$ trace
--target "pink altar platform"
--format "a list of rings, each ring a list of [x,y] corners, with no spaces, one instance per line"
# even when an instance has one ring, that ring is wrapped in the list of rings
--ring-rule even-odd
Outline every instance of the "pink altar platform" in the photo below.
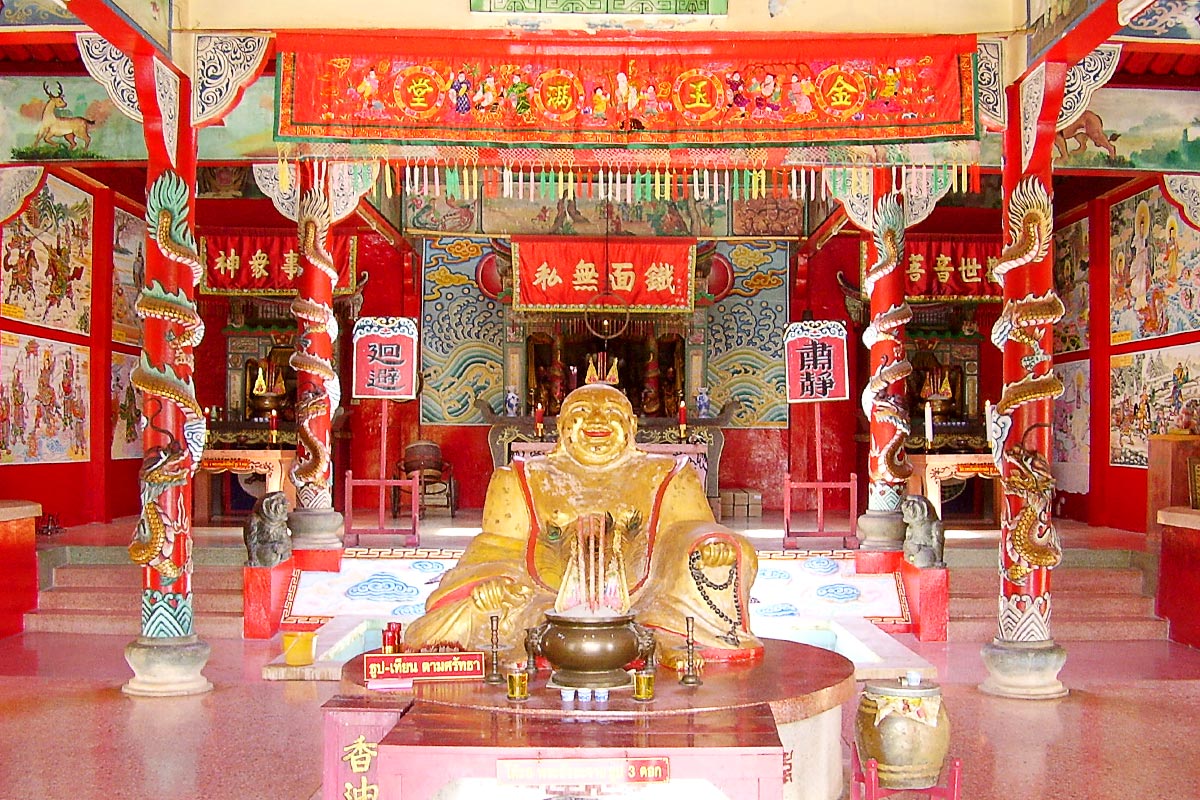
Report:
[[[507,701],[504,687],[469,681],[417,684],[411,691],[369,692],[363,686],[361,655],[347,663],[343,672],[342,692],[324,704],[323,800],[352,796],[436,800],[485,796],[499,800],[566,796],[727,798],[731,800],[834,800],[842,795],[841,705],[855,694],[854,665],[831,651],[791,642],[765,640],[765,657],[755,664],[706,666],[701,687],[681,686],[673,672],[659,668],[655,699],[643,704],[626,691],[613,691],[607,701],[562,701],[557,691],[545,688],[548,670],[531,677],[529,701]]]

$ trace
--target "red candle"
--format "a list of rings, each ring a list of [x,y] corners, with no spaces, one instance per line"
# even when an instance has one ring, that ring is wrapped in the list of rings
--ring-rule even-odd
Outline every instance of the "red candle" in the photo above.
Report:
[[[269,422],[269,427],[271,431],[277,430],[278,424],[278,414],[277,410],[273,409],[270,411]]]
[[[535,410],[535,425],[542,425],[544,418],[544,411],[542,403],[538,403]]]
[[[678,416],[680,425],[685,425],[687,420],[686,419],[686,403],[682,399],[679,403],[679,412]]]

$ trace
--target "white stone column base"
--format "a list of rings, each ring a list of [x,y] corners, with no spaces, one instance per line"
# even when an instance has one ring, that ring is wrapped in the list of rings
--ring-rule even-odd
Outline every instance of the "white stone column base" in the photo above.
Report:
[[[192,635],[185,637],[140,637],[125,647],[125,659],[136,675],[121,687],[125,694],[136,696],[178,696],[200,694],[213,690],[212,684],[200,673],[208,661],[211,647]]]
[[[1066,650],[1051,640],[1031,642],[1014,642],[995,639],[991,643],[984,645],[981,651],[981,655],[990,675],[979,687],[982,692],[998,696],[1020,699],[1054,699],[1066,696],[1069,690],[1056,678],[1066,661]]]

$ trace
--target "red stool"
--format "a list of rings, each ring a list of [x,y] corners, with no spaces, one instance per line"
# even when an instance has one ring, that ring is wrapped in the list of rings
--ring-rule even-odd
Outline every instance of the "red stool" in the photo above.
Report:
[[[961,759],[955,758],[951,760],[946,787],[935,786],[921,789],[888,789],[880,787],[878,779],[878,764],[875,758],[869,759],[864,770],[859,758],[857,746],[853,744],[852,752],[851,800],[877,800],[901,793],[925,794],[930,798],[941,798],[945,800],[959,800],[961,783]]]

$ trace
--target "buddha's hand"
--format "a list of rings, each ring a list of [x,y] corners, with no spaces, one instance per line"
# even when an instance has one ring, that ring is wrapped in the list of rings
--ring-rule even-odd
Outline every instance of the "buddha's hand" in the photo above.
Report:
[[[528,598],[531,592],[529,587],[519,584],[510,577],[497,577],[484,580],[472,587],[471,592],[471,598],[473,603],[478,610],[486,613],[505,610],[514,606],[517,602]]]
[[[733,565],[736,561],[738,556],[738,549],[730,543],[722,540],[706,541],[699,548],[702,566],[707,567],[725,567]]]

